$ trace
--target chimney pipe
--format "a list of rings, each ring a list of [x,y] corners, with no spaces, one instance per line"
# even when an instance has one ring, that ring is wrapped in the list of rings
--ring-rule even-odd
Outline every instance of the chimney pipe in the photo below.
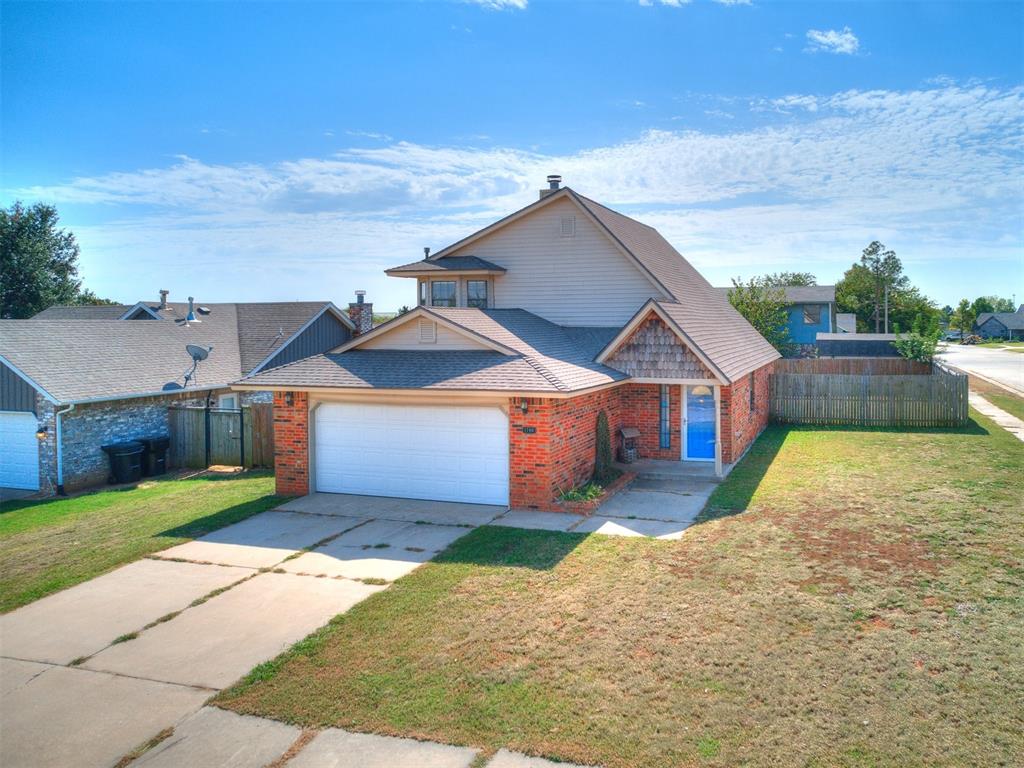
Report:
[[[424,257],[425,259],[429,258],[430,252],[430,247],[424,247],[423,252],[424,250]]]
[[[355,290],[356,299],[356,303],[361,305],[365,303],[364,302],[366,291],[364,290]]]
[[[555,193],[559,190],[562,179],[560,175],[555,174],[547,175],[548,188],[540,190],[539,195],[541,199]]]
[[[170,292],[166,289],[161,289],[159,292],[160,296],[159,305],[158,309],[163,310],[167,309],[167,298]]]

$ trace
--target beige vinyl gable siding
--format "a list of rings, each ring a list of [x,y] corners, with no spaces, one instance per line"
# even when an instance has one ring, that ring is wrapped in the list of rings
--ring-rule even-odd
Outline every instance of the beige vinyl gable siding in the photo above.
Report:
[[[451,330],[431,320],[423,319],[414,319],[400,325],[388,332],[360,344],[359,349],[433,351],[491,351],[491,348],[465,335]],[[434,327],[436,340],[432,342],[420,342],[420,323],[431,323]]]
[[[561,325],[606,327],[626,323],[649,298],[665,298],[651,280],[570,200],[566,199],[542,207],[457,251],[451,255],[473,255],[504,267],[509,271],[493,278],[492,306],[496,308],[521,308]],[[575,218],[575,233],[571,236],[562,236],[562,219]]]

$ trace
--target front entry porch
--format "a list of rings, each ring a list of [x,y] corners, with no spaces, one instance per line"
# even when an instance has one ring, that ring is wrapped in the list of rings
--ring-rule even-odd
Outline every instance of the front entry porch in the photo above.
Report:
[[[636,473],[638,479],[657,481],[686,481],[720,483],[731,471],[735,464],[723,464],[721,476],[715,472],[715,464],[711,462],[702,462],[656,459],[641,459],[630,464],[616,463],[616,468]]]

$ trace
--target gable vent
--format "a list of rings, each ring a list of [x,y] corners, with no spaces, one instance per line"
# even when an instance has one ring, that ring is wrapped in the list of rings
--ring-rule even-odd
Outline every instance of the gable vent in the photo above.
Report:
[[[561,217],[561,237],[572,237],[575,235],[576,225],[576,221],[575,216]]]
[[[436,343],[436,323],[432,321],[424,319],[420,319],[418,322],[419,340],[420,343]]]

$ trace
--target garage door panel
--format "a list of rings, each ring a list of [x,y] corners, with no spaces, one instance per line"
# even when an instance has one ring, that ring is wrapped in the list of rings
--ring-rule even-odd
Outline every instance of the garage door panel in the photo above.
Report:
[[[497,407],[372,405],[349,403],[327,403],[316,409],[315,454],[316,488],[323,491],[507,505],[508,497],[508,417]]]
[[[35,491],[39,489],[39,442],[35,435],[38,428],[37,417],[32,412],[0,412],[0,487],[13,488]]]

